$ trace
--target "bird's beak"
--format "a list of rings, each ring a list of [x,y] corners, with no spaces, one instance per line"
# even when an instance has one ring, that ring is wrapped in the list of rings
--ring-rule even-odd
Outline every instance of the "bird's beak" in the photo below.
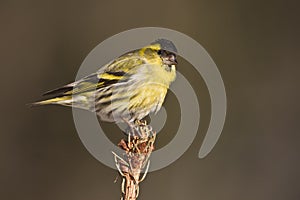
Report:
[[[176,65],[178,63],[176,57],[177,56],[173,54],[169,54],[166,59],[165,63],[169,65]]]
[[[175,59],[171,61],[173,65],[174,63],[174,65],[178,64],[176,57]]]

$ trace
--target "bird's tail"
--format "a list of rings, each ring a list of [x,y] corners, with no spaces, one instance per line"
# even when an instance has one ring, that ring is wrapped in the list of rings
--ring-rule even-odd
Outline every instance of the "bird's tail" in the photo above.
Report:
[[[32,103],[32,104],[29,105],[33,106],[37,106],[46,105],[55,104],[67,106],[71,106],[72,104],[72,96],[64,96],[60,97],[57,97],[41,101]]]

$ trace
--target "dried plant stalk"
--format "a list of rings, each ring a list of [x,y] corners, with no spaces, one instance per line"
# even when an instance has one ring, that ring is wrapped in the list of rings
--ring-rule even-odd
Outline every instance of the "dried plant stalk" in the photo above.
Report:
[[[149,168],[150,162],[149,158],[154,148],[154,144],[156,136],[156,133],[152,131],[151,126],[147,125],[145,121],[137,121],[133,127],[131,127],[131,130],[128,136],[127,140],[122,139],[118,145],[126,152],[121,156],[117,155],[113,152],[115,159],[116,165],[122,177],[123,177],[121,189],[122,189],[122,200],[134,200],[138,198],[139,192],[139,183],[143,181],[145,178]]]

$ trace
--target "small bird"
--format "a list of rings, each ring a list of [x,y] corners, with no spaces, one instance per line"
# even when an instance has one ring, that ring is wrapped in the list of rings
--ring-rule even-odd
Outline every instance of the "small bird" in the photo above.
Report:
[[[33,105],[42,105],[55,104],[74,107],[89,110],[96,113],[102,121],[115,122],[122,122],[131,123],[137,120],[141,120],[150,113],[159,111],[163,103],[169,87],[176,77],[176,67],[177,63],[176,56],[177,50],[175,46],[171,41],[164,39],[159,39],[149,45],[137,50],[129,52],[117,58],[101,68],[95,73],[89,75],[77,81],[51,91],[45,93],[44,95],[53,95],[49,99],[33,103]]]

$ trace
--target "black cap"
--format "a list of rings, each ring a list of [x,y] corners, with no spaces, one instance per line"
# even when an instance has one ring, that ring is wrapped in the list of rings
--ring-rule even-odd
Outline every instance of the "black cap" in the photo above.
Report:
[[[177,50],[177,49],[173,42],[169,40],[161,38],[159,39],[158,39],[151,43],[152,44],[160,44],[161,48],[164,50],[170,51],[174,53],[178,53]]]

